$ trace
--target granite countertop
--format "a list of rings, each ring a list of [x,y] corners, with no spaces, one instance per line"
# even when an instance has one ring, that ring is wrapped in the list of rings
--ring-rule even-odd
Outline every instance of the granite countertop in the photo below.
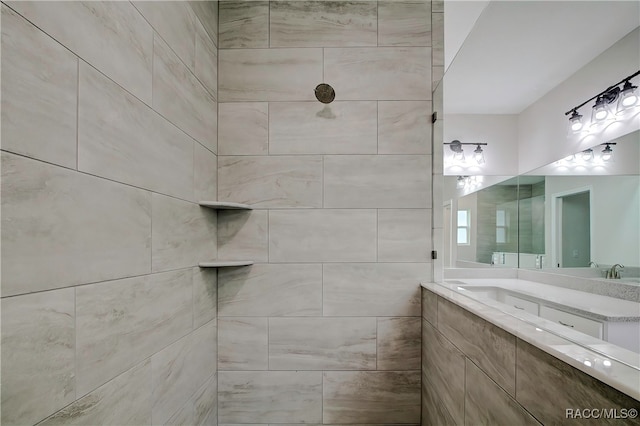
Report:
[[[523,298],[596,320],[614,322],[629,322],[640,321],[640,303],[551,285],[514,278],[465,278],[445,280],[441,285],[456,291],[465,291],[458,288],[462,286],[497,287],[508,292],[512,292],[514,296]],[[471,297],[487,299],[481,295],[468,290],[467,295]]]

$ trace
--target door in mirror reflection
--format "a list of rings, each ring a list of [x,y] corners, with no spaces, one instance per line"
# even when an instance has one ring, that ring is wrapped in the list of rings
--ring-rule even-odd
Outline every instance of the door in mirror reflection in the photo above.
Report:
[[[584,191],[575,193],[560,195],[554,197],[554,203],[556,207],[556,216],[557,220],[556,231],[557,252],[559,256],[557,260],[557,267],[588,267],[591,257],[591,236],[590,191]]]

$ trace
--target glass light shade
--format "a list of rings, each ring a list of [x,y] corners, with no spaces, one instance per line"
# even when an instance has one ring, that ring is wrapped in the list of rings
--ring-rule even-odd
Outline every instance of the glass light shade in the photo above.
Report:
[[[605,145],[607,146],[602,150],[601,157],[601,159],[606,162],[611,160],[613,156],[613,151],[609,145]]]
[[[461,149],[459,152],[454,152],[453,155],[453,159],[454,161],[462,163],[465,162],[465,158],[464,153]]]
[[[462,176],[458,176],[457,181],[457,185],[456,185],[458,189],[460,189],[464,188],[465,184],[465,181],[463,177]]]
[[[570,118],[569,119],[572,132],[577,132],[581,130],[583,126],[582,118],[583,116],[579,114],[574,110]]]
[[[607,105],[603,102],[593,107],[592,120],[594,122],[599,122],[604,120],[608,117],[609,113],[609,111]]]
[[[637,87],[632,85],[628,80],[624,85],[619,97],[616,114],[622,114],[627,110],[634,107],[638,104],[639,97],[637,90],[636,92]]]
[[[586,149],[588,150],[584,150],[581,155],[582,155],[582,159],[585,161],[589,161],[593,159],[593,150],[591,149]]]
[[[481,147],[479,145],[474,151],[474,156],[473,154],[474,159],[478,164],[482,164],[485,162],[484,157],[483,151]]]

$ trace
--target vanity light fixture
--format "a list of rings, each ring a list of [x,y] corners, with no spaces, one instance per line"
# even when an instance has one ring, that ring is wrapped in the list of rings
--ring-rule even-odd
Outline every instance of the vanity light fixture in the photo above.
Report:
[[[638,71],[590,98],[579,105],[574,107],[565,113],[565,115],[572,114],[569,118],[570,128],[573,133],[580,132],[584,127],[583,116],[577,111],[582,107],[591,101],[595,99],[595,103],[592,108],[591,121],[591,126],[607,121],[613,117],[619,116],[632,109],[640,104],[638,94],[636,90],[638,87],[633,85],[630,80],[639,75],[640,71]],[[612,109],[612,103],[618,101],[615,113]]]
[[[474,151],[473,157],[477,164],[482,164],[485,162],[484,157],[482,146],[489,145],[486,143],[463,143],[458,140],[454,140],[449,143],[444,143],[444,145],[449,145],[449,147],[453,153],[453,158],[454,162],[463,163],[465,162],[465,157],[463,147],[463,145],[474,145],[477,147]]]
[[[457,189],[463,189],[465,186],[465,177],[463,176],[458,176],[456,185]]]

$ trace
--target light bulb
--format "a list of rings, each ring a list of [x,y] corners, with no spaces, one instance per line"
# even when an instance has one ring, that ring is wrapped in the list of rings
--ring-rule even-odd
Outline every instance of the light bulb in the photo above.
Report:
[[[607,102],[602,96],[599,96],[596,101],[595,105],[593,106],[592,117],[592,121],[593,123],[605,120],[609,114]]]
[[[623,114],[626,110],[635,106],[638,102],[638,95],[636,92],[637,86],[631,85],[630,81],[626,81],[620,93],[620,98],[618,102],[617,114]]]
[[[631,93],[623,98],[621,102],[623,106],[628,107],[635,105],[637,103],[638,97],[633,93]]]
[[[604,106],[597,108],[595,114],[595,118],[598,120],[603,120],[607,117],[608,113],[608,112]]]
[[[613,151],[608,143],[606,145],[605,149],[602,150],[601,159],[606,162],[611,160],[611,159],[613,155]]]
[[[475,150],[473,155],[475,160],[478,164],[483,164],[484,162],[484,157],[482,148],[481,148],[479,144]]]
[[[576,110],[574,110],[570,118],[569,117],[572,132],[577,132],[581,130],[583,126],[582,119],[582,115],[578,114]]]

